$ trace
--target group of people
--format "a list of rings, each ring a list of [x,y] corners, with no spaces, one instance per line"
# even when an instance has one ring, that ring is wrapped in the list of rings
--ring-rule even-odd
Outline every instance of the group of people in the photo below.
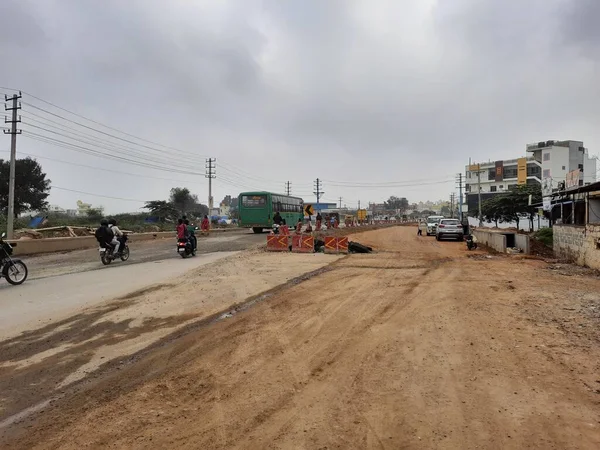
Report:
[[[106,248],[113,248],[113,252],[114,256],[119,256],[122,252],[126,237],[122,231],[118,228],[116,219],[112,218],[108,220],[104,219],[100,221],[100,227],[96,230],[95,235],[96,238],[99,243]]]
[[[273,222],[278,228],[280,234],[289,234],[289,227],[288,227],[285,219],[281,216],[279,212],[276,212],[273,217]],[[295,234],[302,234],[303,222],[300,217],[295,227]],[[316,217],[316,231],[319,231],[321,229],[322,217],[320,213]],[[306,233],[312,233],[313,231],[312,224],[310,220],[309,220],[304,231]],[[332,217],[332,227],[335,220]]]
[[[178,219],[178,224],[176,228],[177,232],[177,237],[179,240],[184,239],[188,240],[191,242],[194,252],[197,248],[197,238],[195,234],[196,227],[190,223],[186,216],[181,217],[183,218]],[[208,231],[209,225],[208,216],[205,215],[201,223],[202,231]]]

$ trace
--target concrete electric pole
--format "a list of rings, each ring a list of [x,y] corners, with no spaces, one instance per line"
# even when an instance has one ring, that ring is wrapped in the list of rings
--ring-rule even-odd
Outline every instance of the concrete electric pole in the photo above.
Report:
[[[481,193],[481,179],[480,166],[481,165],[477,164],[477,168],[478,190],[478,209],[479,227],[483,226],[482,206]]]
[[[290,196],[291,194],[291,183],[292,182],[288,181],[285,183],[286,189],[286,195]]]
[[[322,188],[322,184],[320,179],[318,177],[315,182],[315,189],[314,193],[316,197],[318,207],[319,203],[321,196],[325,193],[321,190]]]
[[[214,204],[212,193],[212,179],[216,178],[216,158],[208,158],[206,161],[206,173],[205,177],[209,179],[209,194],[208,201],[209,213],[211,217]]]
[[[459,218],[462,224],[463,222],[463,184],[462,173],[458,173],[459,193],[459,203],[458,207],[459,211]]]
[[[342,202],[343,198],[341,197],[339,197],[339,209],[342,209]]]
[[[11,99],[12,101],[12,107],[5,106],[5,111],[12,111],[12,117],[10,121],[5,118],[5,123],[11,123],[11,131],[3,130],[5,134],[11,134],[11,140],[10,162],[9,177],[8,200],[7,225],[7,238],[12,240],[14,229],[14,220],[15,216],[14,209],[15,187],[16,169],[16,138],[17,134],[21,134],[21,130],[17,130],[17,123],[21,122],[21,118],[17,116],[17,111],[22,108],[18,101],[21,97],[21,92],[18,95],[14,94]],[[5,101],[10,100],[5,94]]]

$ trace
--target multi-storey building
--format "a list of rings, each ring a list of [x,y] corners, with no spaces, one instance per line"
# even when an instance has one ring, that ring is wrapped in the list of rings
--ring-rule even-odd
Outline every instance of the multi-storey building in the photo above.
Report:
[[[568,141],[546,141],[526,145],[528,156],[515,159],[471,164],[466,166],[465,177],[466,202],[470,211],[478,209],[478,191],[481,191],[482,202],[499,193],[505,192],[519,185],[534,185],[541,186],[549,182],[556,191],[559,187],[559,183],[564,182],[569,172],[580,170],[579,180],[580,185],[596,182],[596,159],[589,157],[588,151],[581,141],[566,140]]]

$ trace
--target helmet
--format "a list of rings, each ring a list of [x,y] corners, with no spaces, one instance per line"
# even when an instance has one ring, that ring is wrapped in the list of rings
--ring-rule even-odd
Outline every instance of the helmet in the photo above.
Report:
[[[117,225],[117,221],[113,218],[112,218],[108,220],[108,224],[111,225]]]
[[[109,224],[107,220],[106,219],[102,219],[104,220],[101,220],[100,225],[103,226],[108,226]]]

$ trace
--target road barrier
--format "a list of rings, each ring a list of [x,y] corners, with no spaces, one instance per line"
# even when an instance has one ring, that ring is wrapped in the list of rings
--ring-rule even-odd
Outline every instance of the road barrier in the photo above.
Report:
[[[337,242],[338,250],[339,253],[348,253],[348,237],[339,237]]]
[[[285,235],[267,235],[267,251],[280,252],[285,252],[289,251],[289,239],[288,241],[289,236]]]
[[[310,253],[314,252],[314,240],[313,236],[309,235],[294,235],[292,238],[292,252],[299,253]]]
[[[338,240],[336,237],[332,236],[325,236],[324,239],[324,253],[333,254],[337,254],[338,252]]]

